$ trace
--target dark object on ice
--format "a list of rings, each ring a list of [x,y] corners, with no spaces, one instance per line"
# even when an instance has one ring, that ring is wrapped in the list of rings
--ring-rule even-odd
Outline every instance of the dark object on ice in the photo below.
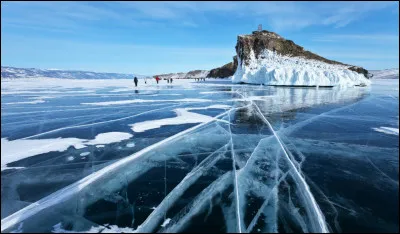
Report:
[[[155,78],[158,85],[160,79],[157,75]]]
[[[137,77],[134,77],[135,88],[136,87],[137,87],[138,80]]]
[[[364,83],[360,83],[359,85],[354,85],[357,87],[364,87],[368,86]]]
[[[173,81],[172,77],[171,79],[170,77],[170,83],[174,82]]]

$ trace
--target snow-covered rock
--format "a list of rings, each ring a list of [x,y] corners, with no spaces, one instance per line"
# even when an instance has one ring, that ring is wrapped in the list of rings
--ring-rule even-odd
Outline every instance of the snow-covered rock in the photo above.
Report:
[[[239,35],[236,47],[238,62],[238,66],[232,80],[235,83],[242,83],[272,85],[295,86],[362,86],[370,84],[368,71],[362,68],[327,59],[313,53],[305,50],[290,40],[286,40],[277,34],[266,30],[259,32],[254,32],[250,35]]]

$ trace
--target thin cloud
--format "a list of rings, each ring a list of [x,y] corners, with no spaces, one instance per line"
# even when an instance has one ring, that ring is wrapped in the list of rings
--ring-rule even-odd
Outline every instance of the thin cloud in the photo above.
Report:
[[[385,43],[389,41],[394,42],[399,41],[399,37],[398,35],[388,34],[326,34],[328,35],[324,35],[318,36],[312,39],[312,41],[329,42],[347,41],[351,40],[364,41],[376,42]]]

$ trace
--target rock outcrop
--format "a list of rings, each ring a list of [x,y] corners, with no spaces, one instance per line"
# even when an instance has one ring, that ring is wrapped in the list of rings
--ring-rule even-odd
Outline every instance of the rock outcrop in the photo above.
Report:
[[[249,35],[239,35],[237,40],[236,49],[238,60],[238,66],[233,77],[233,82],[240,83],[240,82],[247,83],[274,85],[307,86],[343,86],[366,85],[370,84],[368,71],[363,68],[346,64],[336,61],[327,59],[304,49],[290,40],[285,39],[276,33],[264,30],[262,31],[256,31]]]
[[[236,71],[238,62],[237,61],[237,56],[233,56],[233,61],[218,68],[213,69],[211,70],[210,71],[207,77],[210,78],[224,78],[232,76],[235,72]]]

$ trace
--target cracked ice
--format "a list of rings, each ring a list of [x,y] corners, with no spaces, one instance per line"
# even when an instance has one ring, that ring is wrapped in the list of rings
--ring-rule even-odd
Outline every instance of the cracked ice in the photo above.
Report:
[[[130,81],[100,81],[94,85],[86,81],[49,81],[39,86],[34,82],[22,80],[2,82],[2,191],[1,232],[273,232],[299,232],[398,231],[398,216],[388,217],[387,211],[397,215],[398,184],[398,94],[392,90],[391,85],[380,85],[363,88],[340,89],[275,87],[233,84],[223,80],[200,82],[176,80],[170,85],[149,84],[133,89]],[[45,101],[32,103],[32,99]]]

